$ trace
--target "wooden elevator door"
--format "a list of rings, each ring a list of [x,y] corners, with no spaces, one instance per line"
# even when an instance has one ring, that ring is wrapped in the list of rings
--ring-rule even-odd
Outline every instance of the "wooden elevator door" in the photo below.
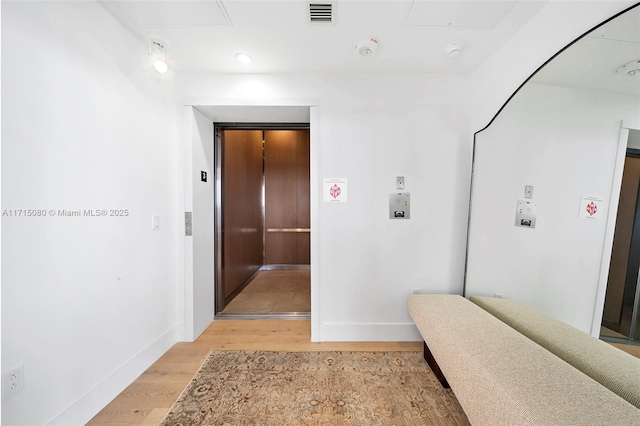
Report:
[[[310,265],[310,141],[308,128],[294,130],[265,130],[264,135],[265,214],[265,265]]]
[[[223,306],[229,303],[242,288],[243,284],[263,265],[263,228],[262,205],[263,153],[263,130],[239,130],[227,129],[222,132],[221,150],[222,166],[221,196],[222,200],[222,290]]]

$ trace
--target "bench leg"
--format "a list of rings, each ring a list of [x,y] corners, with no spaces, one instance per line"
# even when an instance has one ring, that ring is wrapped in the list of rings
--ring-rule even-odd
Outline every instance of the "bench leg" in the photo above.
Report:
[[[431,369],[443,387],[443,388],[450,389],[450,387],[445,377],[432,354],[427,345],[424,341],[424,358]]]

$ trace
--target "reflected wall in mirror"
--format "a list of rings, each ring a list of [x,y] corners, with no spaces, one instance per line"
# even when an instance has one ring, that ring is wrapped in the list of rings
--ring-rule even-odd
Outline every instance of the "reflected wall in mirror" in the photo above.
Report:
[[[640,59],[640,7],[636,6],[586,35],[559,54],[522,87],[487,128],[477,133],[475,139],[465,296],[477,295],[509,298],[526,304],[595,336],[600,333],[628,135],[636,128],[640,129],[640,77],[615,72],[621,65]],[[536,227],[514,226],[518,201],[530,201],[535,207]],[[618,295],[620,312],[629,310],[624,307],[631,290],[622,290],[622,296]],[[640,297],[637,282],[639,269],[636,265],[632,274],[636,284],[632,298]],[[525,193],[525,186],[533,186],[532,194]],[[588,212],[584,211],[591,202],[596,206]],[[640,267],[640,250],[636,256]]]

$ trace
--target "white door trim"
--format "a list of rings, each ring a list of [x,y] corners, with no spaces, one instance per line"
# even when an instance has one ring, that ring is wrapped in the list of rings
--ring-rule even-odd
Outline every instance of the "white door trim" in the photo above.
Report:
[[[261,106],[292,106],[309,107],[310,114],[311,198],[311,341],[318,341],[320,320],[319,315],[320,309],[319,272],[317,266],[319,262],[319,244],[318,240],[319,220],[319,204],[318,200],[319,192],[319,137],[318,133],[319,111],[317,99],[304,98],[300,99],[287,98],[277,99],[227,99],[205,98],[187,98],[182,101],[183,113],[182,147],[178,150],[182,158],[177,159],[178,167],[177,173],[178,181],[178,217],[183,220],[185,211],[191,211],[193,204],[193,186],[191,180],[193,174],[191,157],[193,153],[190,127],[191,123],[187,119],[187,112],[199,106],[233,107],[244,106],[250,107]],[[193,318],[198,316],[192,298],[186,296],[194,293],[193,268],[194,253],[189,248],[188,239],[193,238],[184,236],[184,224],[180,223],[179,227],[184,244],[182,249],[178,248],[179,263],[183,269],[176,279],[180,280],[177,301],[179,315],[183,315],[186,341],[194,341],[203,330],[196,329]],[[212,147],[214,143],[214,137],[212,132],[211,139]],[[215,282],[211,281],[211,287],[215,287]],[[252,121],[249,116],[247,121]]]

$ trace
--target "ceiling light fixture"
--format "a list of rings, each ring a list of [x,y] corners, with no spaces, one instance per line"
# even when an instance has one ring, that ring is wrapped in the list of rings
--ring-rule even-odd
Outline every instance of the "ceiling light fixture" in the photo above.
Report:
[[[446,45],[443,49],[443,53],[452,59],[461,55],[467,43],[463,40],[456,40]]]
[[[162,73],[166,73],[168,70],[168,63],[167,44],[165,41],[155,38],[149,38],[149,48],[148,55],[152,62],[157,72]]]
[[[356,51],[361,55],[366,57],[370,56],[376,52],[378,47],[378,40],[374,38],[370,37],[369,38],[363,39],[357,42],[355,46]]]
[[[252,60],[251,56],[245,53],[237,53],[235,56],[238,61],[243,64],[248,64],[253,61]]]
[[[616,71],[619,74],[630,77],[635,77],[640,76],[640,58],[639,60],[635,60],[627,63],[619,67]]]

